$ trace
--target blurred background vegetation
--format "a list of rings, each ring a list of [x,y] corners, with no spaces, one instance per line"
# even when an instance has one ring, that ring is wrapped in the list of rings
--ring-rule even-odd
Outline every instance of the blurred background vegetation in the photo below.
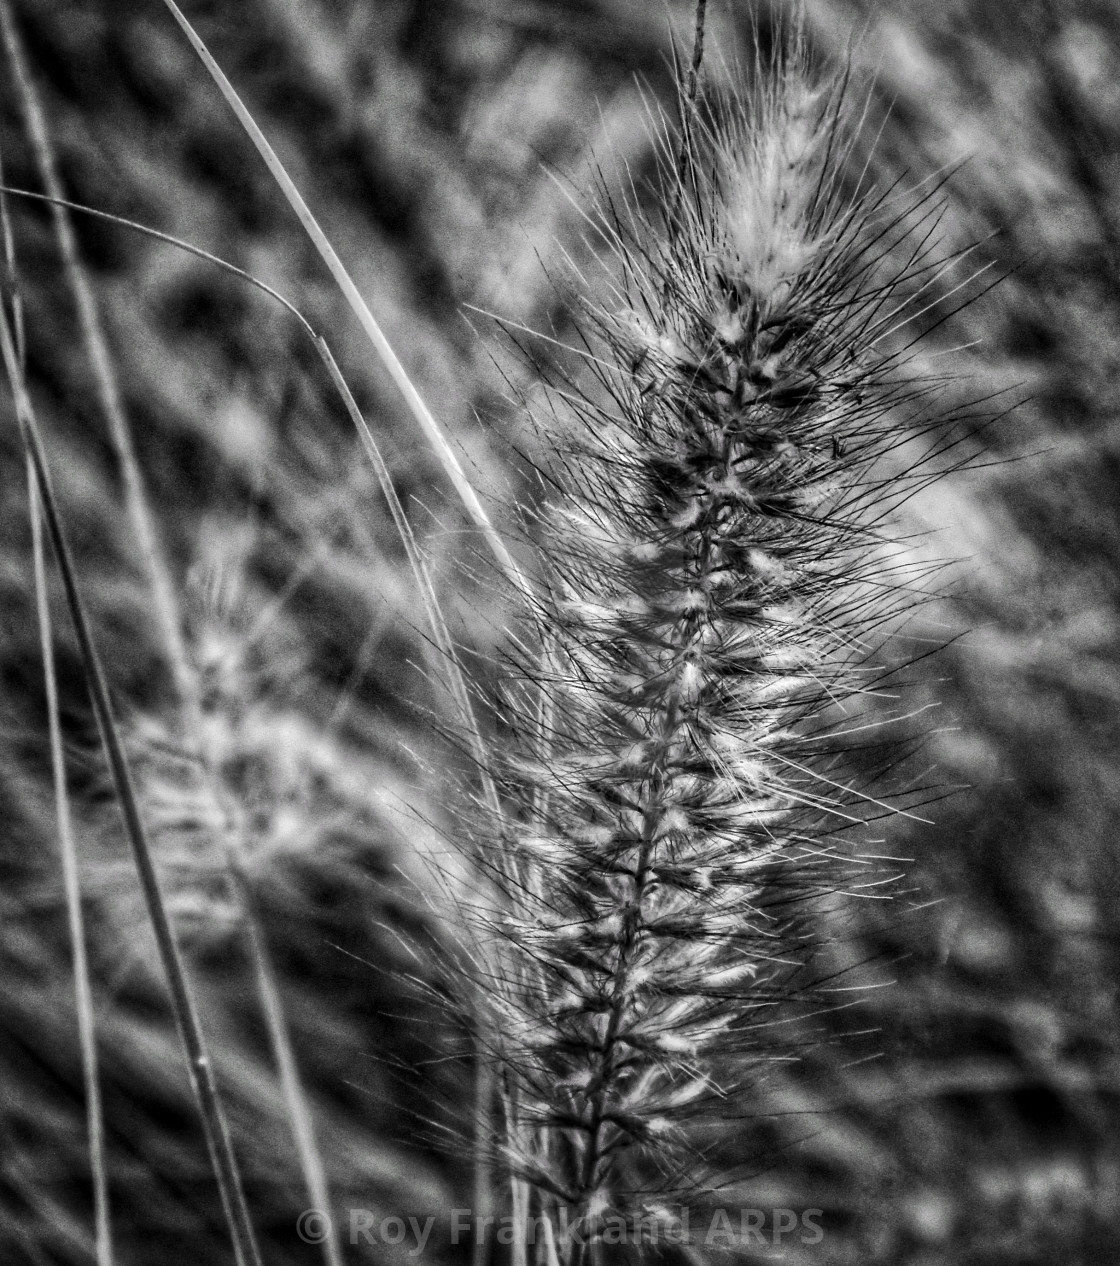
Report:
[[[891,902],[851,902],[834,953],[846,983],[874,986],[824,1025],[799,1066],[768,1078],[750,1121],[727,1124],[743,1155],[770,1155],[732,1203],[825,1209],[820,1246],[786,1245],[785,1262],[921,1264],[1112,1262],[1120,1248],[1120,422],[1120,13],[1112,3],[809,0],[807,26],[820,55],[872,70],[886,119],[876,158],[882,178],[946,171],[945,247],[981,242],[973,260],[1007,276],[939,329],[918,356],[965,381],[945,401],[1009,391],[1023,403],[981,431],[973,470],[944,479],[911,507],[922,548],[954,562],[945,591],[912,634],[948,645],[908,673],[930,779],[947,792],[923,824],[891,825],[882,852],[911,859]],[[433,891],[426,861],[455,842],[436,772],[455,760],[438,735],[445,710],[404,556],[372,474],[310,348],[278,306],[198,260],[109,224],[75,219],[176,583],[223,781],[248,827],[246,866],[316,1116],[336,1206],[423,1217],[470,1204],[468,1170],[448,1137],[462,1127],[470,1079],[454,1009],[421,987],[456,885]],[[562,336],[566,317],[542,263],[580,246],[580,200],[595,171],[649,170],[648,102],[671,102],[670,31],[688,45],[692,0],[198,0],[187,11],[289,167],[501,524],[513,532],[528,438],[503,399],[495,329],[471,307]],[[331,341],[374,428],[462,639],[485,664],[501,620],[467,581],[476,552],[439,468],[224,103],[158,0],[17,0],[14,5],[69,197],[169,232],[232,261],[286,294]],[[268,1263],[320,1261],[294,1234],[303,1194],[235,905],[230,902],[189,763],[175,752],[173,692],[123,505],[120,479],[46,212],[12,202],[31,380],[86,591],[135,758],[175,918],[186,947]],[[26,479],[7,393],[0,438],[0,1262],[90,1262],[92,1217],[81,1076],[31,576]],[[74,644],[56,601],[64,725],[81,854],[104,1086],[116,1247],[120,1263],[227,1261],[226,1240],[172,1022],[105,777]],[[710,0],[709,67],[748,48],[781,6]],[[10,184],[41,188],[11,74],[0,76],[0,151]],[[407,1261],[407,1245],[348,1248],[353,1263]],[[434,1236],[426,1260],[459,1258]]]

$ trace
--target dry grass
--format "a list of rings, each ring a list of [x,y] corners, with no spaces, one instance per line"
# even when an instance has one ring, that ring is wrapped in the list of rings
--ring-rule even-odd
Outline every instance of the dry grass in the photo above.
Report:
[[[429,863],[461,838],[434,771],[470,778],[460,699],[441,682],[449,644],[466,647],[469,672],[487,692],[505,618],[489,609],[495,573],[433,458],[191,52],[161,7],[14,5],[65,191],[79,200],[136,218],[226,257],[289,296],[332,343],[430,569],[432,592],[451,630],[441,648],[420,605],[408,554],[318,353],[265,299],[169,246],[77,219],[74,229],[154,516],[210,754],[202,765],[184,744],[177,668],[110,427],[106,428],[48,213],[11,204],[28,344],[27,376],[173,917],[192,977],[267,1261],[321,1260],[294,1232],[307,1199],[259,990],[245,902],[228,892],[229,856],[212,845],[218,818],[238,820],[238,862],[277,986],[336,1209],[439,1218],[424,1260],[460,1260],[447,1212],[471,1204],[469,1166],[442,1134],[470,1135],[470,1026],[429,976],[469,870],[435,887]],[[796,1066],[779,1065],[754,1089],[752,1146],[772,1157],[727,1203],[823,1210],[824,1244],[787,1243],[788,1260],[884,1262],[1105,1261],[1116,1235],[1114,803],[1116,799],[1115,279],[1117,103],[1108,95],[1120,36],[1106,7],[1009,13],[996,3],[941,13],[823,0],[809,9],[813,45],[836,56],[867,20],[862,58],[879,59],[877,100],[893,99],[873,174],[929,173],[974,155],[948,182],[943,232],[953,247],[1002,231],[977,257],[1016,269],[1000,289],[933,332],[928,369],[969,362],[972,396],[1018,384],[1031,400],[976,441],[977,454],[1023,459],[944,481],[912,502],[913,530],[940,529],[912,558],[971,557],[958,593],[911,624],[899,659],[972,628],[950,652],[908,669],[910,706],[935,705],[936,737],[908,768],[915,781],[968,784],[923,826],[896,822],[882,851],[913,856],[907,894],[819,914],[825,969],[862,988],[855,1007],[821,1017]],[[592,148],[606,171],[653,170],[634,71],[673,109],[663,20],[622,5],[333,5],[258,0],[231,22],[219,6],[189,12],[304,192],[506,540],[518,539],[512,505],[535,503],[533,434],[500,403],[506,387],[486,364],[491,340],[460,320],[466,303],[569,341],[568,317],[538,257],[583,259],[581,212],[541,159],[586,188]],[[3,708],[0,1037],[0,1256],[15,1262],[91,1261],[95,1222],[65,884],[58,861],[49,718],[59,718],[78,855],[105,1114],[115,1261],[191,1262],[229,1252],[143,912],[114,821],[75,642],[50,581],[58,706],[43,685],[25,471],[10,410],[0,487]],[[38,188],[38,165],[9,76],[0,118],[5,179]],[[749,21],[712,1],[713,47],[750,47]],[[341,1244],[346,1261],[409,1260],[402,1245]],[[736,1131],[720,1131],[714,1163],[732,1168],[746,1158]],[[682,46],[691,38],[692,4],[675,7]],[[516,393],[533,392],[528,366],[512,364]],[[898,752],[867,751],[861,778]]]

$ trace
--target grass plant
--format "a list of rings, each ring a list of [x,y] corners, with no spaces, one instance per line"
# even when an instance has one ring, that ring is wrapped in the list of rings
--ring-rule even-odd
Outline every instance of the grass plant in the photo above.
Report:
[[[938,1078],[901,1061],[897,1084],[872,1061],[914,1011],[978,1015],[999,991],[980,981],[1003,950],[902,889],[898,853],[924,848],[927,871],[942,835],[926,809],[945,777],[912,759],[928,708],[945,692],[924,657],[947,639],[929,614],[941,569],[912,516],[936,517],[936,485],[989,440],[968,436],[955,379],[984,261],[965,263],[965,223],[951,153],[920,153],[911,176],[894,148],[922,111],[900,88],[903,106],[889,122],[844,55],[823,56],[830,0],[790,14],[734,5],[671,6],[680,21],[670,71],[645,91],[646,131],[600,156],[592,193],[542,178],[529,205],[550,208],[526,235],[580,221],[499,317],[513,344],[502,480],[476,478],[485,445],[443,390],[455,375],[486,406],[475,345],[456,349],[440,323],[464,296],[487,303],[483,267],[459,277],[501,241],[512,277],[529,274],[502,235],[489,229],[508,209],[480,173],[519,124],[536,88],[506,111],[447,73],[423,112],[404,73],[427,56],[423,6],[388,3],[377,15],[413,15],[394,33],[372,32],[399,59],[348,85],[368,12],[261,5],[264,43],[240,66],[241,36],[202,11],[135,20],[149,40],[142,73],[171,65],[202,138],[185,161],[227,180],[232,142],[191,77],[199,56],[313,245],[283,223],[259,183],[238,213],[255,226],[242,241],[210,238],[205,198],[181,197],[175,234],[84,206],[68,82],[39,96],[47,15],[0,0],[14,144],[6,144],[2,226],[6,243],[0,339],[29,487],[12,628],[38,625],[28,709],[46,737],[0,729],[28,836],[58,837],[61,878],[26,882],[30,851],[11,846],[17,921],[0,936],[25,1002],[7,1008],[28,1033],[0,1054],[15,1069],[13,1100],[54,1077],[85,1112],[78,1175],[61,1196],[35,1157],[78,1154],[73,1104],[46,1119],[36,1153],[18,1111],[0,1114],[10,1242],[30,1262],[228,1253],[198,1192],[202,1148],[170,1073],[166,991],[179,1031],[237,1262],[697,1263],[717,1256],[672,1240],[682,1209],[706,1210],[751,1199],[829,1205],[827,1256],[836,1261],[925,1261],[943,1241],[936,1164],[952,1168],[943,1098],[984,1098],[1010,1120],[1035,1080],[1070,1105],[1055,1009],[1020,1005],[1028,989],[1004,981],[994,1026],[1022,1063],[972,1089],[967,1063]],[[362,146],[386,131],[402,151],[448,119],[489,120],[481,158],[467,132],[387,190],[370,178],[392,244],[365,277],[337,192],[299,173],[286,128],[326,117],[378,176]],[[175,328],[175,355],[160,340],[157,306],[121,302],[99,271],[126,249],[152,249],[152,294],[176,293],[174,278],[222,277],[221,303]],[[863,988],[921,922],[914,972],[933,991],[943,968],[969,979],[956,1001]],[[486,2],[462,25],[456,56],[480,59],[529,37],[534,5],[495,16]],[[73,1018],[61,990],[39,993],[51,925],[33,920],[37,899],[68,933],[77,1001],[73,1074],[59,1038]],[[578,30],[549,91],[587,99],[619,83]],[[1025,882],[1011,907],[1052,909],[1064,929],[1081,909],[1065,889]],[[363,1228],[433,1213],[436,1231],[374,1242],[345,1221],[359,1205]],[[289,103],[250,83],[291,54],[302,69]],[[265,365],[260,379],[205,351],[190,322],[223,328],[230,360]],[[160,410],[136,396],[144,356],[167,374]],[[630,89],[604,94],[601,135],[633,117]],[[578,168],[540,126],[533,167]],[[54,395],[51,370],[72,344],[90,362]],[[310,277],[320,259],[366,342],[346,338],[342,306]],[[468,1203],[478,1229],[468,1246],[450,1239],[449,1211]],[[996,740],[938,734],[935,755],[989,750]],[[424,285],[401,306],[399,278],[385,260],[415,263]],[[875,1248],[865,1209],[890,1207],[888,1248]],[[313,1209],[326,1233],[300,1243],[294,1213]],[[885,1105],[897,1084],[918,1085],[905,1111]],[[970,1156],[960,1190],[986,1191]],[[950,840],[946,862],[982,866]],[[1089,978],[1107,955],[1077,950]]]
[[[539,648],[523,697],[537,717],[525,755],[487,753],[426,569],[371,435],[322,339],[311,335],[371,454],[451,673],[460,724],[468,731],[494,847],[479,842],[474,854],[497,879],[499,901],[478,939],[475,1037],[495,1054],[502,1111],[492,1113],[486,1060],[479,1063],[476,1128],[498,1127],[497,1153],[518,1219],[527,1228],[535,1204],[550,1227],[540,1261],[600,1261],[609,1216],[669,1217],[662,1202],[706,1189],[700,1153],[688,1148],[686,1122],[751,1083],[739,1069],[723,1084],[716,1072],[736,1046],[753,1058],[760,1013],[801,995],[789,972],[802,968],[803,902],[834,855],[834,822],[853,823],[872,798],[837,781],[836,715],[866,690],[868,637],[908,588],[883,565],[880,521],[909,485],[910,472],[884,480],[868,472],[897,441],[897,413],[915,394],[891,377],[911,281],[930,272],[924,238],[899,270],[887,271],[912,225],[842,179],[854,143],[841,81],[814,81],[798,32],[765,63],[728,118],[695,104],[706,14],[699,6],[677,151],[664,141],[660,217],[611,209],[601,223],[616,302],[583,310],[586,367],[598,391],[570,383],[550,434],[559,507],[541,518],[544,596],[535,600],[500,540],[494,553],[531,615]],[[214,747],[91,295],[83,277],[47,134],[8,9],[3,30],[125,479],[126,492],[187,720],[186,757],[196,748],[208,807],[155,764],[151,792],[166,836],[215,834],[239,919],[245,923],[257,982],[312,1206],[330,1211],[325,1179],[247,869],[244,810],[222,785],[226,758]],[[80,638],[102,732],[179,1015],[239,1261],[257,1260],[257,1248],[120,740],[52,502],[27,396],[19,411]],[[169,6],[278,180],[398,381],[404,372],[267,142],[182,14]],[[497,541],[477,498],[408,379],[403,391],[440,453],[471,516]],[[19,391],[14,343],[4,330],[9,379]],[[335,1237],[326,1236],[327,1261],[342,1261]]]
[[[845,78],[813,67],[796,22],[726,100],[692,103],[698,55],[680,86],[683,126],[661,139],[656,207],[642,210],[635,190],[592,220],[604,282],[576,271],[577,304],[575,368],[554,374],[546,408],[537,410],[548,495],[535,525],[542,577],[528,615],[536,655],[516,661],[507,722],[513,748],[495,753],[496,777],[511,808],[501,820],[477,824],[503,900],[479,920],[495,949],[479,966],[504,1111],[495,1156],[533,1193],[520,1218],[545,1218],[552,1232],[539,1262],[602,1263],[635,1225],[655,1244],[685,1207],[719,1185],[699,1141],[709,1120],[737,1117],[781,1045],[770,1040],[802,1010],[826,1006],[829,989],[813,982],[814,903],[841,881],[867,894],[886,881],[867,856],[858,880],[861,825],[897,811],[846,765],[851,744],[882,741],[866,700],[885,690],[878,643],[925,592],[926,575],[892,543],[892,514],[933,471],[916,437],[931,388],[907,373],[907,351],[947,264],[937,253],[935,198],[871,185],[852,167],[860,116]]]

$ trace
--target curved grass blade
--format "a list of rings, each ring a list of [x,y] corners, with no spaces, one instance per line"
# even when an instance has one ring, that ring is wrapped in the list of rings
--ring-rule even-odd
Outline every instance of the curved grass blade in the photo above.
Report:
[[[527,582],[489,518],[442,429],[409,377],[404,367],[337,254],[265,136],[202,40],[173,0],[163,1],[195,50],[286,197],[346,299],[417,423],[426,436],[460,498],[470,518],[481,531],[504,574],[520,590],[527,590]]]
[[[404,548],[439,651],[450,678],[449,687],[490,811],[497,821],[502,812],[497,790],[488,769],[482,738],[464,674],[421,549],[397,495],[390,472],[373,435],[325,339],[317,333],[300,311],[284,296],[249,273],[203,249],[145,225],[80,204],[65,201],[67,208],[128,228],[149,237],[173,245],[253,285],[287,309],[314,346],[356,430],[374,470]],[[260,929],[253,926],[250,918],[250,934],[260,990],[274,1050],[287,1093],[299,1089],[298,1076],[292,1080],[295,1071],[282,1012],[276,1009],[279,999]],[[476,1129],[480,1139],[488,1133],[491,1094],[489,1068],[482,1059],[476,1061]],[[490,1173],[481,1143],[477,1148],[474,1206],[481,1221],[489,1210]],[[314,1208],[326,1207],[323,1197],[314,1193],[326,1186],[317,1154],[309,1153],[302,1160]],[[291,1111],[293,1128],[302,1143],[310,1139],[310,1118],[304,1110]],[[44,195],[0,185],[0,193],[51,203],[60,200]],[[474,1246],[475,1266],[482,1266],[485,1239],[480,1237]],[[242,888],[235,866],[230,867],[235,888]]]

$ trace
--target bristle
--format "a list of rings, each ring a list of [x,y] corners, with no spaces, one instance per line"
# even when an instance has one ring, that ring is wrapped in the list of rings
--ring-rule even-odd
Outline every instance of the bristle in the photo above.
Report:
[[[906,217],[882,222],[873,190],[853,188],[844,165],[854,139],[842,78],[815,72],[796,37],[735,101],[688,108],[682,161],[662,157],[662,217],[610,210],[600,225],[615,304],[576,299],[585,359],[584,380],[555,393],[539,424],[554,444],[556,498],[537,524],[548,571],[532,617],[548,657],[519,669],[546,694],[548,723],[531,747],[497,762],[509,809],[505,822],[478,827],[501,838],[506,906],[488,918],[504,967],[491,986],[495,1052],[513,1107],[504,1163],[536,1187],[541,1208],[565,1213],[580,1234],[556,1237],[566,1262],[581,1263],[608,1215],[648,1214],[651,1199],[682,1198],[706,1181],[689,1129],[748,1086],[759,1043],[750,1018],[788,1000],[810,938],[799,924],[798,900],[827,889],[839,831],[862,819],[868,790],[838,782],[839,745],[827,742],[830,723],[863,692],[872,630],[910,600],[904,580],[875,570],[891,508],[907,484],[876,465],[907,430],[918,389],[901,375],[883,330],[897,323],[921,246],[892,266]]]

